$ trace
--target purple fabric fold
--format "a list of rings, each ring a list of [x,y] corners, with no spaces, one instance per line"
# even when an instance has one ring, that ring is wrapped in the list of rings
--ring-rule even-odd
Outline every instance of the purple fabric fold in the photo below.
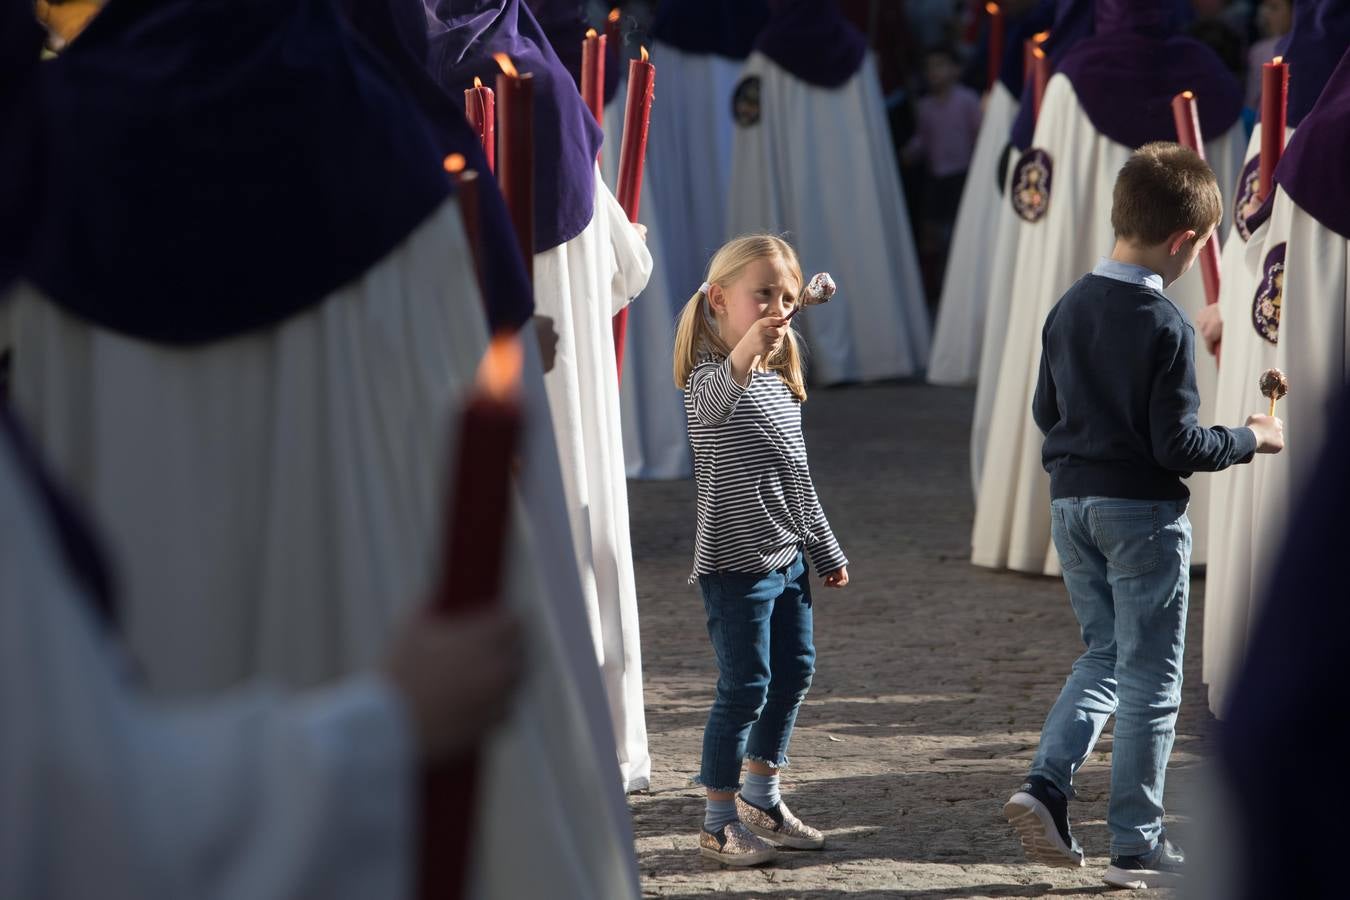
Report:
[[[1286,118],[1287,126],[1296,128],[1312,108],[1346,48],[1350,46],[1350,3],[1345,0],[1300,0],[1294,4],[1291,30],[1276,44],[1276,55],[1281,55],[1290,66]]]
[[[1350,49],[1346,49],[1319,97],[1290,140],[1275,170],[1275,181],[1299,207],[1328,229],[1350,240]],[[1294,78],[1291,62],[1290,84]]]
[[[686,53],[718,55],[730,59],[745,59],[754,47],[755,39],[768,21],[769,13],[767,0],[661,0],[655,15],[652,31],[654,39]]]
[[[52,300],[84,319],[139,338],[175,344],[217,340],[278,323],[358,277],[402,242],[446,197],[450,189],[424,118],[325,0],[112,0],[60,57],[39,67],[36,126],[45,164],[23,272]]]
[[[803,81],[819,87],[837,88],[847,83],[861,67],[867,51],[864,35],[842,15],[835,0],[770,0],[770,18],[755,41],[755,49],[763,53],[776,64]]]
[[[535,253],[551,249],[579,235],[591,221],[594,204],[594,167],[604,134],[583,102],[574,80],[557,56],[538,22],[521,0],[424,0],[428,13],[429,69],[438,84],[452,95],[472,86],[475,75],[492,87],[500,70],[492,54],[506,52],[519,72],[534,76]],[[498,148],[503,147],[503,134],[498,131]]]

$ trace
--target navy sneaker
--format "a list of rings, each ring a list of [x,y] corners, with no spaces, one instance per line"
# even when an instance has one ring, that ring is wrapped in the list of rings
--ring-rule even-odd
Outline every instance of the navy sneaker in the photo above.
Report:
[[[1081,847],[1071,834],[1067,814],[1068,801],[1064,794],[1047,779],[1032,775],[1003,807],[1004,816],[1018,833],[1025,854],[1030,861],[1050,866],[1065,867],[1080,867],[1084,865],[1084,857]]]
[[[1125,856],[1112,856],[1104,878],[1107,884],[1120,888],[1139,889],[1176,886],[1181,883],[1185,862],[1184,850],[1171,843],[1164,835],[1152,851],[1145,854]]]

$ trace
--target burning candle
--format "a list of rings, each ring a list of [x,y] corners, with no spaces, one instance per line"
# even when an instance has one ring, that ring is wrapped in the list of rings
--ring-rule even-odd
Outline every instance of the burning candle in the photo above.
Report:
[[[616,198],[631,222],[636,222],[638,217],[651,107],[654,95],[654,67],[650,62],[647,50],[643,46],[640,59],[630,61],[629,74],[616,194]],[[621,380],[628,311],[625,307],[613,319],[613,332],[617,369]]]
[[[618,50],[618,42],[622,40],[621,25],[621,10],[617,7],[613,7],[607,15],[605,34],[608,43],[608,47],[612,50]]]
[[[1289,68],[1278,55],[1270,62],[1264,64],[1262,74],[1261,125],[1262,129],[1258,192],[1258,200],[1264,202],[1273,188],[1273,174],[1283,150],[1286,121]]]
[[[1038,120],[1041,107],[1051,73],[1049,59],[1042,47],[1036,44],[1032,49],[1033,95],[1033,109],[1034,119]]]
[[[585,103],[596,119],[603,127],[606,35],[597,34],[596,30],[592,28],[587,30],[582,49],[581,84],[581,93]]]
[[[1173,98],[1171,105],[1179,143],[1195,152],[1204,160],[1205,153],[1195,96],[1192,91],[1184,91]],[[1220,288],[1220,260],[1217,239],[1211,236],[1202,251],[1200,262],[1207,305],[1218,303]],[[1214,353],[1218,357],[1219,349],[1216,343]]]
[[[493,90],[483,85],[480,78],[474,77],[474,88],[465,90],[465,114],[472,128],[478,136],[491,171],[495,166],[495,133],[496,129],[495,116],[495,99]]]
[[[521,349],[517,339],[506,334],[493,338],[482,363],[474,389],[460,419],[457,459],[447,512],[433,613],[439,615],[461,614],[492,605],[499,597],[511,505],[510,474],[519,441],[522,417],[520,395]],[[423,777],[419,896],[426,900],[451,900],[465,895],[478,766],[476,753],[461,761],[426,771]]]
[[[501,134],[501,151],[497,166],[497,175],[512,221],[525,264],[531,275],[534,250],[533,79],[529,73],[519,74],[506,53],[495,53],[494,57],[502,70],[497,79],[499,130]]]
[[[992,1],[985,4],[985,9],[989,19],[987,63],[988,70],[986,90],[991,89],[999,76],[1002,63],[1003,47],[1005,39],[1005,23],[1000,5]]]
[[[457,152],[447,156],[444,161],[444,167],[453,179],[457,189],[460,208],[464,226],[469,241],[475,272],[485,308],[487,303],[486,290],[482,272],[479,200],[478,189],[479,185],[477,172],[467,168],[466,158]]]

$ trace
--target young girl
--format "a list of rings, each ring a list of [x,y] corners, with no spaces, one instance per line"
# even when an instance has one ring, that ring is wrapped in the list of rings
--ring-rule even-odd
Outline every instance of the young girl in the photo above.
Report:
[[[829,588],[848,584],[847,561],[832,533],[811,483],[801,426],[800,404],[806,400],[800,349],[787,317],[796,305],[803,280],[795,250],[780,237],[753,234],[730,241],[712,259],[707,280],[684,308],[676,333],[674,381],[683,390],[698,492],[694,579],[699,582],[720,674],[705,733],[699,779],[709,793],[699,849],[703,855],[729,865],[755,865],[776,858],[774,843],[800,849],[819,849],[824,843],[821,833],[798,820],[780,799],[778,770],[787,763],[786,752],[796,715],[813,677],[812,604],[805,552]],[[750,770],[743,787],[739,778],[745,758]]]

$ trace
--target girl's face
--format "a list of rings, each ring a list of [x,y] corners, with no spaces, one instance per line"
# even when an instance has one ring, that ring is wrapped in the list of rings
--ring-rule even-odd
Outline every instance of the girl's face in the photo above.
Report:
[[[718,325],[720,336],[729,348],[734,348],[758,319],[769,317],[778,318],[785,316],[795,308],[800,286],[780,258],[760,258],[746,266],[738,278],[725,286],[713,285],[709,299]]]

